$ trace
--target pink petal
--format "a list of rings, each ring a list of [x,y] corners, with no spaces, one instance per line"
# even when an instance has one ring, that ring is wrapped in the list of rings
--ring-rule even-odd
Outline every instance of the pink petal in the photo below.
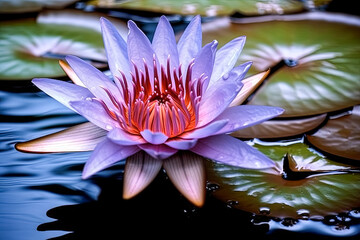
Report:
[[[217,41],[212,41],[214,42],[209,43],[203,47],[199,53],[197,55],[195,59],[193,68],[192,69],[192,79],[198,79],[203,73],[205,77],[207,77],[206,81],[204,85],[204,90],[206,89],[209,83],[214,65],[215,55],[216,50],[218,43]]]
[[[246,36],[243,36],[236,38],[226,44],[221,48],[217,51],[215,59],[214,67],[210,82],[209,84],[211,85],[218,80],[225,74],[229,72],[233,68],[237,61],[242,50],[246,40]]]
[[[244,84],[241,90],[236,97],[231,103],[229,106],[234,106],[241,105],[255,90],[255,89],[259,87],[259,86],[265,79],[270,72],[270,70],[269,70],[253,75],[242,80],[243,85]]]
[[[169,158],[164,161],[163,166],[167,174],[172,182],[179,191],[191,202],[195,205],[199,207],[203,206],[205,199],[206,188],[205,187],[206,183],[205,168],[203,158],[197,155],[187,152],[181,152]]]
[[[51,79],[40,78],[36,79],[33,79],[32,82],[34,84],[40,89],[50,96],[55,99],[69,108],[74,110],[69,103],[71,101],[76,101],[83,100],[87,98],[91,98],[95,96],[87,89],[87,88],[63,81]]]
[[[198,140],[198,142],[190,151],[198,154],[202,156],[221,163],[238,167],[245,168],[259,169],[268,168],[275,166],[274,162],[266,156],[254,148],[245,143],[240,140],[225,134],[222,134]]]
[[[173,29],[168,20],[165,16],[161,16],[155,32],[154,35],[152,43],[153,48],[156,53],[157,56],[161,65],[166,66],[167,66],[168,55],[169,57],[170,55],[170,63],[171,69],[172,69],[179,66],[179,59],[176,42],[174,33]]]
[[[70,105],[81,115],[99,127],[109,131],[113,128],[120,127],[118,122],[112,119],[104,109],[102,105],[97,101],[93,100],[84,100],[82,101],[78,101],[70,102]]]
[[[141,136],[128,133],[120,128],[115,128],[111,130],[110,130],[108,134],[107,135],[108,138],[113,142],[120,145],[126,145],[126,146],[130,145],[134,145],[146,143],[146,142]]]
[[[142,151],[141,151],[127,158],[124,172],[123,193],[123,199],[129,199],[133,197],[139,193],[149,185],[157,175],[160,170],[162,166],[162,160],[155,159],[146,154]]]
[[[194,129],[194,130],[187,132],[186,132],[179,136],[180,137],[186,139],[198,139],[207,137],[215,134],[220,131],[223,127],[227,125],[229,121],[228,119],[223,119],[219,121],[214,121],[203,127]]]
[[[134,63],[138,69],[145,73],[144,61],[146,62],[149,72],[150,76],[153,76],[154,71],[153,62],[155,54],[153,50],[150,42],[146,35],[142,32],[132,20],[128,21],[129,33],[127,41],[128,49],[128,56],[130,61],[134,62]],[[133,67],[130,68],[133,69]]]
[[[160,132],[153,132],[147,129],[140,132],[141,136],[145,139],[146,142],[156,145],[163,144],[168,138],[167,136]]]
[[[93,94],[96,98],[103,100],[110,109],[115,109],[112,102],[104,89],[105,88],[115,95],[120,96],[121,95],[118,89],[115,85],[107,76],[97,69],[90,64],[77,57],[73,56],[67,56],[66,59],[69,64],[79,78],[82,82]]]
[[[105,18],[101,16],[100,20],[103,39],[107,57],[108,61],[109,67],[113,76],[120,77],[121,79],[121,71],[127,76],[128,84],[131,84],[130,72],[128,54],[127,49],[127,45],[125,41],[111,22]]]
[[[146,152],[151,156],[156,159],[160,159],[159,160],[165,159],[171,156],[177,152],[178,150],[165,145],[166,144],[158,145],[146,144],[142,144],[137,146]]]
[[[229,121],[224,128],[217,132],[217,134],[228,133],[244,128],[252,126],[270,119],[280,115],[284,112],[284,109],[277,107],[266,106],[246,105],[239,105],[241,106],[229,107],[213,121],[218,121],[226,119]]]
[[[182,64],[182,73],[185,74],[185,70],[192,59],[197,55],[200,50],[202,46],[202,38],[201,21],[201,17],[197,14],[191,21],[180,38],[177,45],[179,56],[180,64]]]
[[[35,153],[48,153],[67,152],[90,151],[94,150],[95,146],[100,142],[105,139],[107,131],[104,130],[89,122],[87,122],[69,128],[56,133],[45,136],[29,141],[15,144],[15,148],[20,151]]]
[[[197,142],[197,139],[188,139],[176,138],[172,138],[172,139],[167,141],[165,144],[170,147],[175,149],[182,150],[187,150],[193,147],[194,147]]]
[[[137,146],[124,146],[118,145],[114,143],[107,139],[105,139],[97,145],[89,159],[86,163],[81,177],[85,179],[102,170],[111,166],[117,162],[123,160],[128,157],[134,154],[140,150]]]
[[[251,65],[250,62],[241,65],[233,69],[229,74],[225,74],[222,79],[218,81],[208,88],[203,97],[200,103],[199,112],[199,121],[197,127],[200,127],[206,125],[222,113],[229,105],[236,96],[241,89],[242,85],[241,81],[247,72]]]

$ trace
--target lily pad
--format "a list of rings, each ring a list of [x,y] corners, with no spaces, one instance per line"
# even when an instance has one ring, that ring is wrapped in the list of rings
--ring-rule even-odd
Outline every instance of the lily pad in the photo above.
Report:
[[[0,2],[0,13],[15,13],[36,12],[40,11],[45,8],[56,9],[58,9],[63,8],[74,3],[78,1],[79,0],[50,0],[52,1],[46,0],[3,0],[1,1]]]
[[[351,114],[347,115],[337,118],[329,120],[324,127],[320,128],[317,132],[311,135],[307,135],[306,138],[311,144],[325,152],[342,157],[355,160],[360,160],[360,105],[354,107]]]
[[[290,137],[293,136],[303,134],[314,129],[320,125],[326,119],[326,114],[322,114],[317,116],[305,118],[298,119],[282,120],[271,120],[246,128],[231,133],[232,136],[240,138],[255,138],[266,139]]]
[[[0,60],[0,80],[27,80],[36,77],[60,77],[65,76],[65,72],[61,68],[59,64],[59,59],[63,59],[67,55],[76,55],[90,61],[95,65],[101,67],[106,66],[106,57],[100,30],[99,18],[99,14],[89,14],[78,11],[62,11],[50,12],[41,13],[37,19],[31,19],[7,21],[3,21],[0,28],[0,49],[1,53]],[[85,25],[83,19],[87,20]],[[91,26],[96,25],[97,29]]]
[[[252,97],[248,104],[278,106],[286,110],[282,117],[310,116],[343,109],[360,103],[360,47],[358,43],[360,38],[360,18],[328,13],[311,13],[285,16],[258,18],[258,21],[266,19],[266,22],[246,23],[233,23],[227,18],[220,19],[203,25],[203,41],[208,42],[214,39],[218,39],[220,47],[233,38],[243,35],[247,35],[247,41],[239,60],[239,64],[246,61],[254,61],[249,73],[252,74],[272,68],[272,72],[264,83]],[[240,20],[246,22],[247,18]]]
[[[225,202],[237,203],[230,206],[257,214],[265,214],[273,217],[310,218],[314,216],[323,216],[335,214],[353,209],[360,206],[359,198],[360,194],[360,172],[349,165],[338,163],[322,156],[301,142],[285,145],[274,145],[270,146],[257,144],[252,145],[265,154],[277,163],[277,167],[272,169],[264,170],[259,170],[243,169],[224,165],[208,161],[207,166],[208,182],[218,185],[218,189],[211,193],[215,197]]]
[[[176,0],[178,1],[170,0],[145,0],[119,1],[97,0],[92,0],[87,4],[102,8],[114,8],[136,10],[155,12],[159,12],[167,14],[194,15],[210,16],[229,15],[238,12],[244,15],[280,14],[299,12],[305,9],[301,2],[294,0],[278,0],[274,1],[256,0],[258,1],[250,0],[244,0],[240,1],[236,0],[229,0],[225,1],[219,0]]]

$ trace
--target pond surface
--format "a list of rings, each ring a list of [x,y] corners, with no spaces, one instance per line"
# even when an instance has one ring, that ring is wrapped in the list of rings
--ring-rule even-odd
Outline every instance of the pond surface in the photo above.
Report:
[[[68,239],[120,239],[125,235],[140,236],[144,234],[158,237],[165,236],[164,228],[179,235],[198,234],[205,237],[242,235],[249,234],[266,239],[283,239],[313,237],[320,239],[357,239],[360,235],[360,212],[355,210],[343,215],[329,216],[323,221],[312,220],[272,219],[262,216],[255,215],[232,208],[232,203],[223,203],[211,196],[214,186],[209,184],[205,206],[200,209],[193,206],[179,194],[162,171],[148,189],[132,200],[122,200],[122,180],[124,164],[120,163],[87,180],[81,180],[82,168],[90,153],[44,154],[30,154],[18,152],[14,148],[14,143],[45,135],[85,121],[82,117],[72,112],[48,96],[28,86],[26,91],[13,89],[0,91],[0,142],[1,146],[0,175],[0,239],[9,240]]]

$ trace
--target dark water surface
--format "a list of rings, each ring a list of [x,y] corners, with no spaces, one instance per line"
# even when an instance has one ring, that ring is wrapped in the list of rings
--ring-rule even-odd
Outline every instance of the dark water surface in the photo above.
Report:
[[[149,236],[170,239],[174,236],[189,236],[196,235],[209,238],[216,236],[236,236],[242,240],[246,234],[263,239],[339,239],[360,239],[360,212],[353,211],[346,215],[329,217],[325,222],[308,220],[294,221],[290,219],[271,219],[261,216],[257,216],[231,208],[231,203],[226,204],[218,201],[211,196],[212,185],[208,185],[208,194],[205,206],[200,209],[194,207],[178,193],[167,178],[165,173],[160,173],[156,179],[143,193],[131,200],[122,200],[122,177],[124,164],[120,163],[113,167],[101,172],[89,180],[81,180],[82,168],[90,153],[42,154],[29,154],[16,151],[13,145],[19,141],[24,141],[48,134],[85,121],[83,118],[41,92],[18,92],[3,90],[0,95],[0,240],[78,239],[127,239],[124,235],[137,236]],[[172,237],[165,232],[170,231]]]

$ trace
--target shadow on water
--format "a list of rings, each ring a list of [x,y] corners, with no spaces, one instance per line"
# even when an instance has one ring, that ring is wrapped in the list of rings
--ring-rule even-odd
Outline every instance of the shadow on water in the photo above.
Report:
[[[68,232],[63,235],[50,239],[54,240],[77,239],[120,239],[146,237],[170,239],[174,237],[181,238],[196,236],[204,238],[223,237],[235,237],[243,239],[256,238],[273,240],[288,239],[303,239],[307,238],[320,240],[333,239],[339,239],[335,236],[326,236],[314,233],[314,227],[332,228],[320,222],[307,220],[302,223],[298,220],[288,219],[271,219],[266,216],[255,215],[232,208],[231,203],[225,204],[212,197],[209,189],[205,205],[201,208],[195,207],[179,194],[167,178],[165,173],[161,172],[150,186],[133,199],[127,200],[122,199],[122,181],[114,178],[95,178],[93,182],[101,188],[98,200],[74,205],[64,205],[50,209],[47,213],[48,217],[55,219],[54,221],[43,223],[38,226],[38,231],[48,231],[59,230]],[[302,231],[292,231],[295,225],[302,225]],[[357,236],[349,236],[341,239],[356,240]],[[306,228],[312,231],[307,232]]]

